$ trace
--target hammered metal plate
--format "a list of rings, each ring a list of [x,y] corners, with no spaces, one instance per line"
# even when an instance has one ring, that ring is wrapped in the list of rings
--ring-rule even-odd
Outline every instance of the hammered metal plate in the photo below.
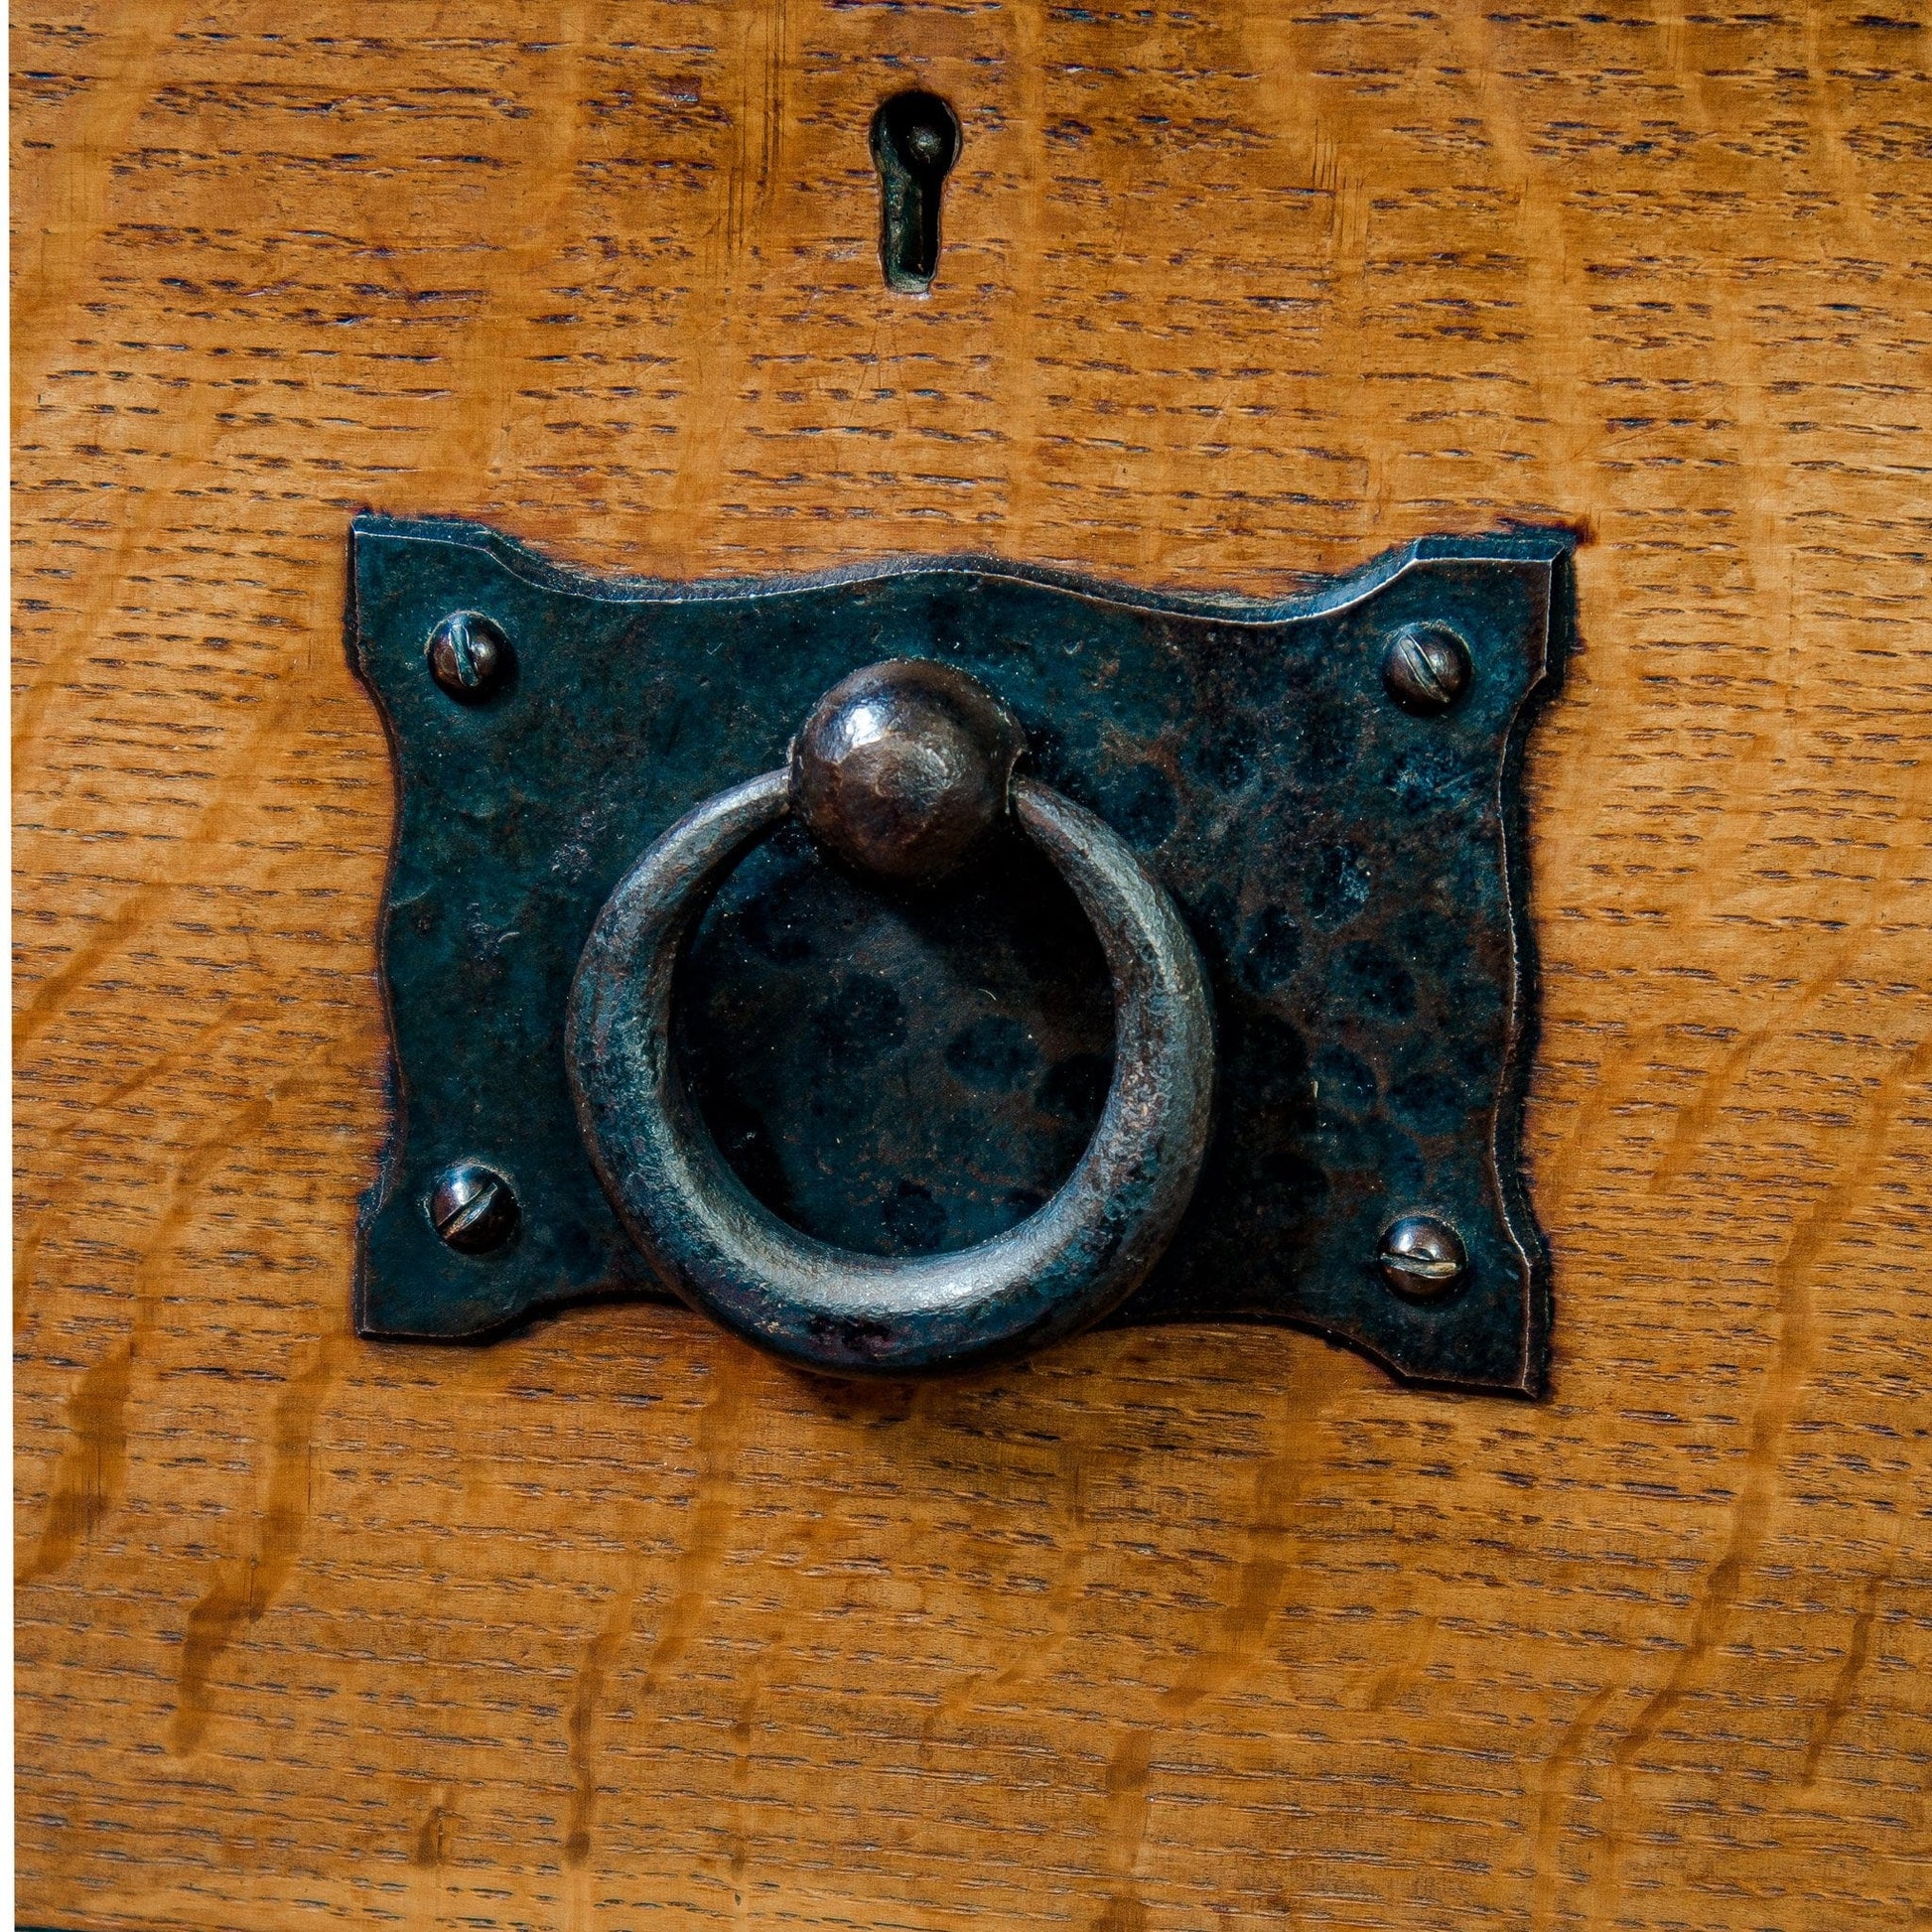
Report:
[[[396,759],[396,836],[380,940],[395,1051],[395,1133],[360,1225],[355,1318],[367,1336],[473,1339],[593,1297],[662,1297],[600,1189],[573,1117],[561,1036],[569,980],[600,905],[635,858],[692,804],[783,760],[788,740],[821,692],[856,666],[894,656],[942,657],[981,677],[1021,716],[1037,775],[1108,819],[1172,892],[1211,973],[1220,1050],[1216,1134],[1197,1195],[1168,1255],[1115,1321],[1290,1321],[1363,1347],[1404,1377],[1534,1394],[1545,1376],[1550,1314],[1547,1260],[1519,1173],[1517,1146],[1534,1002],[1518,772],[1532,716],[1555,688],[1569,636],[1571,536],[1553,530],[1424,541],[1293,602],[1158,597],[985,560],[917,561],[800,580],[678,585],[573,574],[480,525],[361,516],[352,527],[351,659],[381,708]],[[820,1238],[883,1254],[964,1247],[1030,1213],[1072,1166],[1099,1110],[1110,1053],[1106,974],[1066,891],[1016,839],[936,895],[895,897],[846,879],[787,826],[739,866],[697,933],[681,971],[680,1050],[703,1116],[752,1191]],[[439,1171],[468,1156],[509,1176],[522,1208],[515,1240],[483,1257],[445,1248],[424,1205]],[[1389,701],[1380,668],[1394,632],[1426,621],[1451,625],[1470,645],[1474,679],[1446,717],[1416,718]],[[1471,1256],[1465,1281],[1434,1303],[1393,1294],[1373,1261],[1381,1229],[1417,1207],[1450,1219]],[[457,610],[485,613],[515,644],[516,675],[488,704],[456,705],[426,672],[425,639]]]

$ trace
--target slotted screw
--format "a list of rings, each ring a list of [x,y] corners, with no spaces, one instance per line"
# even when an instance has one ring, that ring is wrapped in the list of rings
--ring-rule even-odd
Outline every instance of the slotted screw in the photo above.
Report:
[[[432,675],[441,689],[463,705],[482,704],[501,688],[514,661],[508,639],[499,625],[479,612],[458,611],[443,618],[431,632],[425,652]]]
[[[501,1247],[515,1229],[521,1212],[512,1187],[500,1173],[479,1163],[466,1161],[449,1166],[438,1177],[428,1201],[429,1218],[444,1242],[459,1252],[472,1255],[485,1254]]]
[[[1405,709],[1418,716],[1437,716],[1449,710],[1466,690],[1472,673],[1469,649],[1460,635],[1445,623],[1429,622],[1406,625],[1390,642],[1382,662],[1385,690]]]
[[[1387,1285],[1408,1297],[1427,1300],[1449,1292],[1466,1272],[1467,1256],[1463,1243],[1452,1227],[1437,1216],[1417,1213],[1401,1216],[1385,1230],[1378,1245],[1377,1262]]]

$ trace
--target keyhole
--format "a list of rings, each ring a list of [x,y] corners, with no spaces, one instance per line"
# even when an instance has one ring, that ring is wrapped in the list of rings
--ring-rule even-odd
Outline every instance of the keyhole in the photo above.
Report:
[[[906,90],[884,101],[872,122],[871,149],[881,177],[883,202],[881,243],[882,262],[888,286],[901,292],[922,293],[929,289],[937,269],[940,244],[940,205],[943,183],[957,156],[961,140],[958,122],[950,106],[941,97],[923,90]]]

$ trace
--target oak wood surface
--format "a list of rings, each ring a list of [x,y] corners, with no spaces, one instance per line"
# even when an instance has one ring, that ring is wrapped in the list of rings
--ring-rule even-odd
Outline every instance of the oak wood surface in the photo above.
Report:
[[[1644,0],[1613,8],[869,5],[22,5],[15,17],[18,1839],[22,1921],[90,1929],[826,1927],[1895,1929],[1932,1925],[1928,918],[1932,22],[1923,0],[1697,12]],[[839,1392],[775,1369],[679,1311],[606,1308],[482,1350],[368,1345],[347,1331],[351,1224],[381,1140],[383,1037],[371,949],[391,800],[381,733],[341,646],[345,519],[356,506],[483,516],[574,561],[681,577],[971,547],[1155,584],[1278,592],[1423,532],[1578,520],[1583,650],[1531,760],[1546,1016],[1530,1126],[1537,1205],[1558,1257],[1555,1392],[1538,1406],[1399,1389],[1356,1356],[1286,1331],[1110,1332],[963,1383]],[[883,289],[866,120],[884,93],[917,79],[955,102],[965,133],[929,300]]]

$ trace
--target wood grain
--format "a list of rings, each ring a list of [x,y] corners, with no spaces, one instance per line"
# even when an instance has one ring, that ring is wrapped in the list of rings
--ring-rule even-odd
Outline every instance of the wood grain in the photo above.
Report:
[[[1932,1207],[1928,375],[1932,375],[1932,21],[1922,0],[1715,11],[1234,6],[1170,11],[930,4],[142,6],[57,4],[15,18],[18,1827],[21,1917],[73,1928],[1094,1927],[1920,1929],[1932,1924],[1932,1583],[1925,1233]],[[1583,656],[1533,755],[1547,1017],[1532,1119],[1537,1201],[1559,1257],[1556,1392],[1537,1407],[1399,1390],[1357,1358],[1294,1333],[1184,1330],[1095,1336],[997,1377],[852,1393],[802,1381],[661,1308],[581,1313],[483,1351],[368,1345],[346,1331],[351,1227],[382,1134],[382,1034],[370,950],[391,799],[380,732],[341,649],[345,522],[354,505],[483,516],[577,561],[679,576],[974,547],[1154,584],[1277,591],[1415,535],[1526,517],[1580,519]],[[884,92],[918,79],[954,100],[966,131],[930,300],[883,290],[865,124]]]

